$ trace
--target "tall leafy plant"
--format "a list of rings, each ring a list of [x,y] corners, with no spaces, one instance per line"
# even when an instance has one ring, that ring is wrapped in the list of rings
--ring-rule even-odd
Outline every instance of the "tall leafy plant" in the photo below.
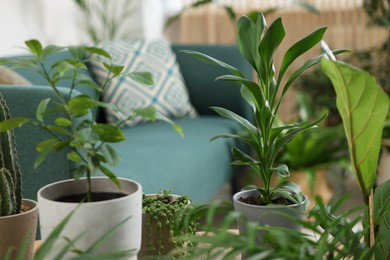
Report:
[[[44,48],[38,40],[28,40],[25,44],[33,56],[14,60],[3,60],[3,62],[12,63],[14,67],[32,69],[45,78],[55,94],[55,98],[43,99],[37,108],[35,118],[13,118],[0,122],[0,133],[29,123],[50,134],[50,138],[37,145],[38,156],[33,167],[39,167],[49,154],[60,151],[67,147],[72,151],[67,154],[68,159],[78,165],[73,172],[76,179],[86,175],[88,184],[86,191],[87,201],[92,201],[91,182],[91,177],[100,172],[104,174],[119,186],[119,182],[116,176],[107,166],[116,166],[121,157],[110,144],[123,141],[125,138],[120,127],[127,120],[140,116],[150,121],[161,120],[169,123],[182,135],[181,127],[156,111],[154,107],[136,108],[129,112],[129,116],[123,120],[115,124],[96,122],[96,108],[111,109],[119,113],[115,105],[100,101],[100,94],[112,79],[116,77],[129,77],[145,85],[154,85],[152,73],[146,72],[126,72],[125,67],[112,62],[111,55],[103,49],[95,47],[79,46],[62,47],[50,45]],[[82,72],[87,69],[86,62],[94,57],[103,64],[107,71],[105,82],[100,86]],[[61,59],[53,64],[46,62],[51,56],[57,54],[66,49],[72,57]],[[82,86],[92,88],[97,92],[97,97],[92,97],[75,91]],[[67,94],[61,92],[59,82],[63,79],[71,80],[71,85]],[[47,119],[48,114],[56,116],[53,123]]]
[[[214,140],[220,138],[233,138],[241,140],[250,146],[254,152],[254,156],[235,147],[232,148],[232,154],[238,159],[232,164],[239,165],[248,165],[261,179],[264,187],[256,187],[261,195],[259,199],[265,205],[282,196],[296,202],[299,195],[299,189],[290,182],[284,182],[275,188],[271,188],[271,178],[274,172],[285,178],[290,175],[288,166],[284,164],[278,164],[277,159],[282,148],[300,133],[313,127],[327,115],[325,114],[319,119],[312,122],[308,121],[295,123],[279,126],[276,122],[280,106],[286,93],[293,83],[304,71],[320,62],[322,56],[318,56],[308,60],[300,67],[288,76],[287,71],[296,59],[311,49],[321,41],[326,28],[320,28],[303,38],[288,49],[276,74],[274,62],[274,55],[286,35],[281,18],[276,19],[268,28],[263,14],[259,13],[255,20],[243,15],[237,22],[237,44],[242,55],[251,65],[257,74],[257,81],[245,78],[244,74],[232,66],[204,54],[192,51],[186,51],[201,60],[228,69],[231,74],[218,77],[217,79],[236,83],[241,86],[241,94],[253,110],[253,122],[221,107],[212,107],[218,114],[236,122],[246,131],[242,134],[221,134],[211,139]],[[336,54],[343,51],[335,51]],[[253,185],[247,188],[254,188]]]
[[[354,173],[359,187],[369,207],[369,211],[368,215],[370,231],[368,238],[368,244],[375,247],[376,252],[386,252],[388,258],[388,253],[390,238],[389,234],[390,227],[387,221],[390,219],[390,198],[382,195],[389,193],[389,185],[385,186],[378,190],[381,192],[374,199],[374,192],[376,177],[376,173],[381,144],[382,132],[385,120],[389,113],[389,97],[377,83],[374,77],[368,73],[346,64],[336,61],[334,57],[328,50],[327,46],[324,43],[324,49],[328,52],[321,62],[321,66],[326,75],[331,79],[337,95],[336,103],[343,121],[344,128],[347,139],[352,169]],[[374,237],[377,232],[380,237]],[[378,247],[384,246],[384,250]],[[375,200],[380,205],[375,204]]]

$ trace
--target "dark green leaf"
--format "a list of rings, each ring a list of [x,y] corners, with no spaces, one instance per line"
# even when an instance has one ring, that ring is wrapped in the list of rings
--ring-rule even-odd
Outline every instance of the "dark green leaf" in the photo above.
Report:
[[[35,169],[39,167],[46,158],[48,155],[54,151],[54,147],[58,144],[58,141],[55,139],[51,139],[42,142],[38,144],[36,148],[39,153],[39,154],[36,160],[35,159],[34,167]]]
[[[199,52],[187,50],[182,50],[181,53],[185,53],[190,54],[196,58],[201,61],[209,64],[221,66],[221,67],[225,68],[231,72],[232,74],[242,78],[245,78],[245,76],[237,69],[230,65],[216,59],[205,54]]]
[[[120,75],[122,72],[124,68],[124,66],[116,65],[111,64],[111,65],[107,63],[103,62],[104,67],[110,72],[114,74],[116,76],[120,76]]]
[[[125,140],[125,136],[123,134],[122,130],[118,127],[114,125],[108,124],[96,124],[93,126],[93,130],[99,135],[99,139],[104,142],[113,143],[120,142],[124,140]]]
[[[243,57],[251,64],[254,69],[257,69],[256,61],[257,61],[259,55],[258,54],[259,39],[260,35],[257,32],[255,23],[247,16],[241,16],[237,22],[237,45]]]
[[[67,154],[67,159],[74,162],[78,163],[82,162],[82,159],[79,154],[73,151]]]
[[[120,184],[119,181],[116,176],[112,171],[107,168],[103,166],[100,166],[100,171],[104,173],[116,186],[120,188]]]
[[[76,117],[80,117],[85,115],[89,113],[90,111],[89,109],[96,107],[96,103],[94,99],[87,95],[80,95],[75,97],[70,100],[67,109],[67,111],[71,114]]]
[[[390,180],[388,180],[381,184],[376,190],[374,196],[374,211],[375,223],[377,226],[376,242],[374,247],[376,259],[389,259],[390,255]]]
[[[106,144],[104,144],[100,146],[99,151],[103,156],[106,162],[111,165],[114,166],[116,166],[119,162],[121,158],[120,157],[116,150],[114,149],[110,146]]]

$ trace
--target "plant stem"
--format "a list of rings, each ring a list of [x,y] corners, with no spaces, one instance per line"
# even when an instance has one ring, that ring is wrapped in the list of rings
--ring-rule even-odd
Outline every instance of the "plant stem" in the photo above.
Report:
[[[369,229],[370,227],[369,234],[369,247],[371,248],[374,246],[375,242],[375,232],[374,213],[374,201],[373,196],[374,198],[374,194],[373,187],[370,192],[369,199],[369,208],[368,206],[369,214]],[[373,258],[371,259],[374,259],[374,255]]]
[[[92,192],[91,185],[92,187],[91,182],[91,173],[89,169],[87,171],[87,202],[92,202]]]

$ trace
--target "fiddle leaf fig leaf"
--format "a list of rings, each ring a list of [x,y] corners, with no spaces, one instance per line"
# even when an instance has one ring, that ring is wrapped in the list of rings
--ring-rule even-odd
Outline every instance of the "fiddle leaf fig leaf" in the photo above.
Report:
[[[324,57],[321,62],[321,66],[326,75],[331,79],[337,95],[336,104],[342,118],[345,131],[348,143],[352,168],[360,188],[364,195],[368,196],[375,183],[377,166],[381,144],[382,132],[385,119],[389,112],[389,98],[383,90],[376,82],[375,78],[368,73],[346,64],[340,62],[332,61],[327,57]]]

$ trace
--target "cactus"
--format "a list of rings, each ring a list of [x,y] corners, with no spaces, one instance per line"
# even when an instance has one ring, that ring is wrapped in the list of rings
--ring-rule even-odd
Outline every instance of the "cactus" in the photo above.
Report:
[[[20,169],[18,162],[15,139],[13,130],[10,130],[0,133],[0,216],[4,216],[16,214],[20,212],[22,200],[21,175]],[[9,110],[0,92],[0,122],[10,118]]]

